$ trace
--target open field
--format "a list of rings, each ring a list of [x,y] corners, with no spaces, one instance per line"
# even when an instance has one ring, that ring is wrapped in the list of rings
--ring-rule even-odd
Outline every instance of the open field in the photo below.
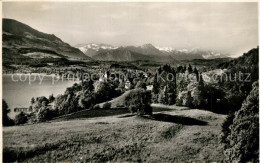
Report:
[[[206,111],[181,107],[171,106],[168,111],[162,111],[154,113],[153,117],[138,117],[127,114],[94,118],[72,120],[68,121],[43,123],[31,125],[21,126],[7,127],[3,129],[4,149],[4,161],[27,161],[31,162],[48,161],[75,161],[79,162],[88,161],[140,161],[155,162],[162,161],[166,162],[173,161],[189,162],[194,161],[222,161],[224,156],[222,146],[219,142],[221,130],[221,125],[226,116]]]

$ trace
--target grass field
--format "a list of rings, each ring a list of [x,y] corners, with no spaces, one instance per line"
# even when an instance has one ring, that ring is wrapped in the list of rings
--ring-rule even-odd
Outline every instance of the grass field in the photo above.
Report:
[[[206,111],[173,106],[167,109],[157,110],[152,117],[138,117],[128,114],[82,119],[78,119],[21,126],[7,127],[3,129],[3,147],[4,161],[49,162],[58,161],[82,162],[89,161],[95,162],[106,161],[120,162],[123,161],[164,162],[175,161],[173,162],[222,161],[223,159],[223,147],[219,142],[221,131],[221,125],[226,116]]]

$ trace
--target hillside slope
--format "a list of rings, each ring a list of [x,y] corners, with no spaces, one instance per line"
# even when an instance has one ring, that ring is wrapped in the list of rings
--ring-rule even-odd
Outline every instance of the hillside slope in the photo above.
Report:
[[[3,129],[3,149],[4,161],[47,162],[62,162],[66,161],[71,162],[140,162],[220,162],[224,160],[223,147],[219,142],[221,131],[221,126],[226,116],[206,111],[186,108],[187,109],[178,109],[170,111],[166,111],[154,114],[153,118],[144,118],[124,116],[115,116],[58,122],[42,123],[32,125],[8,127]]]
[[[3,50],[3,61],[11,61],[15,58],[27,58],[33,55],[35,57],[42,57],[47,56],[51,58],[61,58],[84,59],[90,60],[91,58],[82,53],[79,49],[75,48],[64,42],[60,39],[54,35],[44,33],[36,30],[27,25],[12,19],[3,19],[3,32],[2,36],[3,40],[2,44]]]
[[[237,58],[227,62],[222,63],[217,66],[219,68],[224,68],[241,67],[248,67],[257,66],[258,68],[259,60],[259,47],[255,48],[254,48],[250,50],[246,53],[245,53],[241,56]]]

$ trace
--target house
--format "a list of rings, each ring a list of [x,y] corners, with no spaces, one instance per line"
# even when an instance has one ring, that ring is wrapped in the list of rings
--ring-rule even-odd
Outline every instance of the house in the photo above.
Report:
[[[32,112],[33,111],[32,108],[14,108],[14,112]]]

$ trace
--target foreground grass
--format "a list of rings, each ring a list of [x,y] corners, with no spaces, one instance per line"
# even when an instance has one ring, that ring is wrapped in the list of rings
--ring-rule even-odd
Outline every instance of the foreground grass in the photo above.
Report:
[[[194,109],[177,109],[169,111],[158,112],[152,117],[141,117],[122,115],[57,122],[45,123],[23,126],[8,127],[3,129],[3,147],[4,161],[26,161],[30,162],[49,161],[49,162],[58,161],[82,162],[91,161],[97,162],[104,161],[145,161],[149,162],[166,161],[182,161],[223,161],[223,150],[222,146],[219,142],[219,138],[221,131],[221,125],[225,118],[225,116],[205,111]]]

